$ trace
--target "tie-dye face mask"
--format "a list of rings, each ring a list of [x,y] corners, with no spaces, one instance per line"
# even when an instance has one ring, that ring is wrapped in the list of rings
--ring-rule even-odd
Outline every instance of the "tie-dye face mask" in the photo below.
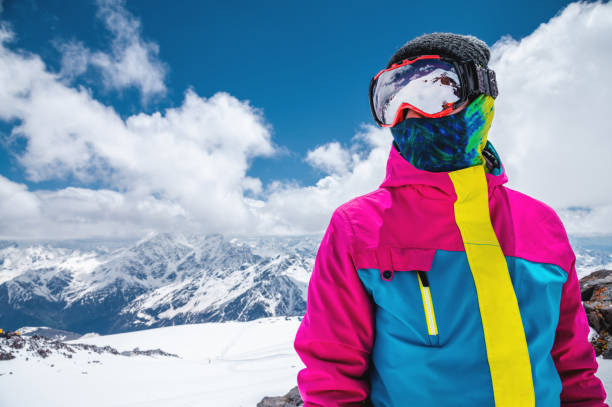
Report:
[[[480,95],[463,110],[455,114],[438,118],[410,118],[402,121],[390,128],[401,155],[415,167],[427,171],[436,172],[451,171],[476,165],[481,165],[485,162],[482,154],[494,113],[494,98],[487,95]]]

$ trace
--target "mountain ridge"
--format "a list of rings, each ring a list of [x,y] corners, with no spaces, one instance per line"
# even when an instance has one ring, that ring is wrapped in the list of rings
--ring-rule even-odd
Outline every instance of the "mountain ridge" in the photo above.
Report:
[[[115,242],[87,241],[81,246],[78,241],[60,242],[21,242],[6,240],[0,241],[0,328],[13,330],[23,326],[46,326],[82,334],[93,332],[107,334],[189,323],[236,321],[247,321],[263,317],[286,316],[302,316],[306,309],[307,286],[322,235],[286,236],[238,236],[226,237],[218,233],[206,235],[171,233],[156,233],[120,246]],[[612,266],[612,239],[570,238],[577,257],[576,266],[579,278],[599,268]]]
[[[81,333],[94,332],[105,334],[184,323],[242,321],[277,315],[298,316],[305,312],[306,287],[319,241],[316,237],[293,238],[227,239],[222,234],[194,235],[159,233],[139,240],[127,247],[110,250],[84,250],[40,245],[24,246],[6,241],[0,242],[0,325],[12,330],[22,325],[47,326]]]

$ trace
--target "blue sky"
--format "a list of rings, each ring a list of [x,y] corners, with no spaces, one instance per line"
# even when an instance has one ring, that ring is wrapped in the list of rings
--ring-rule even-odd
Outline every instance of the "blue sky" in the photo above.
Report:
[[[307,150],[333,140],[348,142],[363,122],[372,122],[367,96],[370,77],[383,68],[391,55],[407,40],[427,32],[444,31],[473,34],[491,45],[504,35],[522,38],[559,11],[569,2],[558,1],[520,2],[500,2],[494,6],[484,7],[482,1],[456,2],[441,2],[433,6],[428,2],[386,2],[373,6],[372,2],[309,2],[266,1],[262,2],[236,1],[152,1],[127,1],[125,8],[142,22],[142,37],[159,45],[159,59],[167,65],[166,94],[157,96],[144,106],[136,89],[128,88],[118,92],[105,92],[94,72],[74,82],[89,87],[98,100],[113,107],[124,117],[139,112],[152,112],[181,104],[185,90],[191,86],[200,96],[208,97],[218,91],[226,91],[241,100],[247,99],[255,106],[262,109],[266,119],[273,128],[273,141],[289,149],[288,153],[273,159],[255,159],[249,173],[265,183],[275,179],[293,178],[306,185],[316,181],[321,173],[301,160]],[[27,0],[4,2],[4,18],[13,25],[18,38],[11,48],[22,48],[39,54],[52,70],[60,70],[61,54],[54,45],[74,38],[95,49],[108,49],[109,34],[96,15],[95,1]],[[61,180],[38,185],[24,178],[15,163],[3,160],[0,171],[14,180],[24,182],[31,188],[67,185]]]
[[[496,102],[496,117],[489,139],[495,141],[513,186],[548,203],[561,212],[573,232],[612,233],[612,225],[596,226],[611,213],[612,197],[600,188],[583,186],[584,174],[608,171],[607,163],[588,169],[587,146],[604,139],[596,134],[591,142],[576,141],[575,132],[601,133],[608,123],[585,119],[604,107],[587,110],[579,121],[569,121],[567,100],[593,102],[608,88],[575,80],[576,88],[557,88],[572,78],[570,62],[586,54],[594,64],[611,66],[599,49],[610,49],[609,3],[574,3],[555,1],[498,3],[484,6],[483,2],[384,2],[252,2],[118,1],[4,0],[2,6],[3,65],[14,76],[0,81],[0,137],[0,176],[10,199],[0,231],[2,237],[82,237],[137,234],[188,225],[196,230],[244,233],[298,233],[324,230],[332,209],[351,197],[372,190],[381,182],[390,138],[387,130],[374,128],[366,95],[370,78],[386,65],[388,58],[406,41],[425,32],[444,31],[476,35],[492,47],[492,63],[499,76],[501,95]],[[579,188],[568,194],[560,178]],[[24,228],[25,220],[38,219],[36,228]],[[565,170],[568,161],[581,171]],[[551,105],[551,89],[560,92]],[[536,77],[532,88],[524,89]]]

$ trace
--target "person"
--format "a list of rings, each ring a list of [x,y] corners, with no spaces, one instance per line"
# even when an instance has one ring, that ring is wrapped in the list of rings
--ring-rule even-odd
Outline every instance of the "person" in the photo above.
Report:
[[[576,258],[560,218],[549,205],[503,185],[509,180],[499,155],[487,137],[498,91],[494,71],[489,68],[490,49],[474,36],[432,32],[413,39],[400,48],[370,83],[370,102],[374,119],[380,126],[389,128],[393,136],[384,179],[377,190],[349,200],[334,210],[317,252],[307,292],[307,308],[294,339],[294,347],[305,366],[297,375],[298,388],[305,406],[543,406],[605,407],[606,392],[595,374],[598,366],[588,335],[589,331],[575,268]]]

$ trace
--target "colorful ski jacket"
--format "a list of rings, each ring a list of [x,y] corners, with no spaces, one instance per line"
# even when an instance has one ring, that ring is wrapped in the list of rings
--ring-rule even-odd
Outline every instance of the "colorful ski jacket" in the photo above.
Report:
[[[377,190],[353,199],[335,209],[317,253],[308,289],[306,310],[293,344],[306,367],[298,372],[297,383],[305,406],[347,406],[370,405],[381,407],[427,406],[603,407],[606,394],[601,382],[594,374],[598,367],[593,349],[587,339],[589,331],[575,268],[575,257],[562,222],[550,206],[503,185],[508,179],[494,147],[488,141],[486,146],[500,162],[498,168],[489,172],[484,164],[448,172],[430,172],[416,169],[392,147],[387,162],[386,177]]]

